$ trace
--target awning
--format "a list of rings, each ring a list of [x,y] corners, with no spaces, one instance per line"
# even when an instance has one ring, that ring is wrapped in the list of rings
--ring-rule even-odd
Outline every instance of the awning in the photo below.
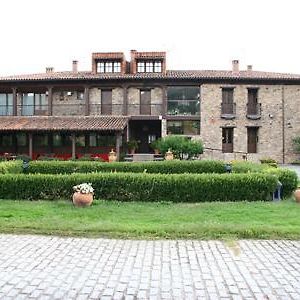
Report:
[[[116,116],[49,116],[4,116],[0,118],[0,131],[122,131],[127,125],[128,121],[128,117]]]

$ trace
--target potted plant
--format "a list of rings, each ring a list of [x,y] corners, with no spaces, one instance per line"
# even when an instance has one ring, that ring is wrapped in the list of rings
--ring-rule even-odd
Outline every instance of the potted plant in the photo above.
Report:
[[[138,148],[138,144],[137,140],[131,139],[133,140],[129,140],[127,143],[127,145],[128,151],[131,153],[129,154],[134,154],[136,149]]]
[[[157,140],[152,141],[150,145],[150,146],[154,151],[155,154],[159,154],[160,153],[159,144],[159,139],[155,139]]]
[[[92,204],[93,200],[94,190],[91,183],[83,183],[72,187],[74,191],[73,198],[73,202],[75,206],[80,207],[90,206]]]

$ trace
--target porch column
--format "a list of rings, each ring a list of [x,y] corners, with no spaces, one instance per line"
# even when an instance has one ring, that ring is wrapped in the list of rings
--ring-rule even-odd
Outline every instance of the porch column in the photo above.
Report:
[[[31,133],[28,134],[29,140],[29,156],[32,160],[33,156],[33,134]]]
[[[89,96],[89,88],[90,87],[86,86],[84,88],[84,92],[85,108],[85,114],[87,117],[90,113],[90,109]]]
[[[123,115],[125,115],[125,117],[128,113],[128,87],[124,85],[123,88]]]
[[[12,88],[13,96],[13,115],[16,116],[17,116],[17,88],[15,87]]]
[[[48,115],[51,116],[52,116],[53,112],[53,88],[54,87],[50,86],[48,88]]]
[[[72,159],[75,159],[76,157],[76,134],[74,133],[71,134],[72,146]]]
[[[120,157],[120,150],[121,144],[121,140],[122,136],[121,138],[121,133],[118,132],[116,136],[116,151],[117,161],[119,161]]]

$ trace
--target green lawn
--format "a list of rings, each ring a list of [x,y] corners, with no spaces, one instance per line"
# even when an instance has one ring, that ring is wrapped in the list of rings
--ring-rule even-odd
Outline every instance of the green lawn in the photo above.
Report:
[[[0,200],[0,232],[7,233],[49,234],[67,236],[103,237],[120,238],[136,238],[140,239],[165,238],[171,239],[180,238],[205,239],[240,239],[244,238],[275,239],[300,239],[300,206],[290,199],[279,203],[256,202],[218,203],[181,204],[167,203],[143,203],[132,202],[126,203],[107,201],[95,201],[90,208],[74,208],[71,202],[63,201],[36,201],[32,202],[26,201]]]

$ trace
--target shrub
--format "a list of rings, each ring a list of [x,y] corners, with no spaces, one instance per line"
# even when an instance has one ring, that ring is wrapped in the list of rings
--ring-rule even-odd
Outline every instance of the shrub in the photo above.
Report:
[[[191,202],[218,201],[238,201],[245,200],[250,201],[265,200],[269,200],[271,193],[275,190],[277,182],[277,177],[266,174],[175,174],[171,175],[161,174],[108,173],[96,173],[94,174],[82,174],[60,175],[34,174],[28,175],[21,174],[13,175],[9,174],[5,175],[0,175],[0,193],[2,198],[11,199],[43,200],[66,199],[70,199],[72,192],[72,187],[83,182],[88,182],[92,184],[95,190],[95,197],[108,200],[131,201],[154,201]]]
[[[21,173],[22,171],[22,161],[20,160],[16,160],[14,161],[4,161],[0,162],[0,174],[14,174]]]
[[[278,166],[278,165],[277,161],[271,158],[262,158],[261,160],[260,158],[260,162],[263,164],[266,164],[271,167],[277,168]]]
[[[156,143],[157,147],[163,155],[170,149],[173,153],[175,158],[180,159],[191,159],[203,153],[203,145],[201,141],[197,141],[191,140],[185,137],[172,135],[159,139]]]
[[[98,172],[125,172],[140,173],[144,172],[151,173],[171,174],[190,173],[224,173],[225,171],[224,162],[220,161],[201,160],[193,161],[177,161],[144,162],[122,162],[108,163],[81,161],[53,161],[49,162],[45,161],[34,161],[30,163],[29,169],[29,173],[58,174],[85,173]]]
[[[239,161],[233,161],[232,164],[232,172],[235,173],[242,173],[257,172],[261,172],[269,166],[251,162]]]
[[[293,141],[292,139],[294,149],[296,152],[300,152],[300,136],[298,137],[293,138]]]
[[[285,169],[278,169],[270,168],[263,171],[265,172],[263,173],[275,175],[282,184],[282,193],[283,197],[287,197],[291,195],[293,191],[297,188],[298,182],[298,178],[297,173],[291,170]]]

